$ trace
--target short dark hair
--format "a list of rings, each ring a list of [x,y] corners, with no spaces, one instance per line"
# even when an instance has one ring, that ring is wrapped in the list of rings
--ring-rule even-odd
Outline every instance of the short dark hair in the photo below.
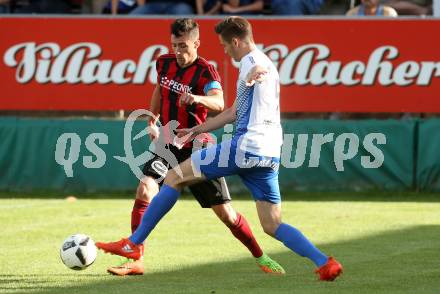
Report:
[[[252,29],[251,25],[245,18],[237,16],[228,16],[224,20],[217,24],[215,28],[215,32],[221,36],[227,43],[231,42],[232,38],[238,38],[242,40],[246,38],[253,40]]]
[[[188,33],[193,34],[198,38],[199,34],[199,27],[198,23],[194,20],[190,18],[179,18],[174,21],[171,25],[171,34],[175,35],[176,37],[180,37],[184,34]]]

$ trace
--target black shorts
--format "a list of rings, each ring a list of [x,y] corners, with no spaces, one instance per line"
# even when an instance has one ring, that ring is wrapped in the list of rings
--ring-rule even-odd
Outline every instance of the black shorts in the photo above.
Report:
[[[224,204],[231,200],[225,178],[224,177],[212,180],[206,180],[202,182],[188,186],[189,189],[201,206],[203,208],[209,208],[214,205]],[[154,155],[150,160],[146,162],[143,168],[143,175],[152,177],[161,186],[166,175],[169,169],[173,167],[163,158],[157,155]],[[188,148],[178,149],[174,146],[170,146],[170,150],[175,156],[178,162],[180,163],[191,157],[192,148]]]

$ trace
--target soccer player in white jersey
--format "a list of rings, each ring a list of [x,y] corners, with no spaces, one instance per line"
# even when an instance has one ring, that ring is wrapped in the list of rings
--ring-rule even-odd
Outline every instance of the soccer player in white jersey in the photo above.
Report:
[[[99,242],[95,245],[106,252],[137,259],[141,256],[141,245],[161,219],[175,204],[183,187],[207,179],[215,179],[223,176],[238,175],[251,192],[255,202],[261,225],[266,233],[280,241],[287,247],[301,256],[309,258],[317,267],[316,272],[321,280],[332,281],[342,273],[342,265],[333,258],[327,256],[318,249],[297,229],[281,221],[281,199],[278,180],[278,173],[282,134],[279,105],[279,75],[271,60],[255,46],[250,23],[242,17],[231,16],[218,23],[215,29],[226,53],[240,63],[240,72],[237,84],[237,96],[234,105],[207,122],[192,128],[179,130],[179,136],[185,140],[192,139],[199,135],[216,129],[235,121],[236,131],[232,139],[196,152],[176,168],[167,173],[163,186],[150,205],[150,209],[144,214],[141,225],[129,238],[124,238],[117,242],[103,243]]]

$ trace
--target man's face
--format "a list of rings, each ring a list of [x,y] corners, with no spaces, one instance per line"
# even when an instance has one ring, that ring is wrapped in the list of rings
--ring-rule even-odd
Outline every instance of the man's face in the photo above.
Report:
[[[226,54],[233,58],[235,62],[236,61],[238,62],[240,61],[238,57],[237,50],[238,49],[237,42],[235,39],[232,39],[231,42],[228,42],[221,37],[221,35],[219,35],[219,39],[220,43],[223,47]]]
[[[171,37],[171,44],[173,52],[176,54],[177,62],[181,67],[185,67],[189,65],[194,61],[197,56],[197,49],[200,45],[200,41],[193,35],[186,33],[179,37],[172,34]]]

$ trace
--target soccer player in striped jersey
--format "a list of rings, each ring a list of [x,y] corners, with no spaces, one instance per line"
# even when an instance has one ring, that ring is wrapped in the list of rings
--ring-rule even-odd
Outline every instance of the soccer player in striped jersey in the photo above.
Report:
[[[139,184],[137,189],[135,202],[132,210],[131,225],[132,232],[136,231],[145,213],[149,213],[157,216],[163,213],[160,207],[154,208],[154,198],[170,168],[190,158],[193,146],[192,142],[185,144],[182,149],[172,145],[171,137],[159,133],[171,133],[167,127],[170,122],[175,121],[179,123],[179,128],[191,128],[206,121],[208,111],[222,111],[224,107],[223,93],[219,75],[215,68],[204,59],[196,54],[200,44],[198,25],[193,19],[183,18],[174,21],[171,26],[171,43],[174,53],[161,55],[156,62],[157,78],[157,83],[152,96],[150,111],[155,115],[149,120],[150,137],[157,142],[155,155],[144,165],[143,172],[145,176]],[[279,274],[284,274],[284,269],[261,250],[244,216],[235,211],[230,204],[230,197],[225,179],[221,177],[217,179],[201,181],[193,185],[189,185],[189,189],[203,208],[211,208],[230,230],[234,236],[244,244],[255,258],[258,266],[265,272]],[[143,256],[134,256],[135,261],[126,263],[120,266],[110,267],[107,272],[117,275],[129,275],[144,274]],[[167,148],[160,148],[159,137],[167,144]],[[159,130],[155,124],[158,117],[163,127]],[[207,136],[204,136],[202,144],[207,142]],[[141,252],[143,254],[143,246]]]
[[[217,129],[228,123],[236,121],[236,131],[231,140],[223,141],[219,144],[194,152],[190,158],[179,164],[179,174],[176,167],[169,171],[162,187],[151,203],[150,210],[144,215],[141,226],[129,237],[116,242],[104,243],[99,242],[95,245],[104,251],[123,256],[140,257],[141,245],[163,216],[174,206],[180,195],[182,188],[191,183],[215,179],[225,176],[238,175],[249,189],[256,203],[257,212],[264,232],[283,243],[286,247],[301,256],[308,258],[316,265],[316,272],[322,281],[332,281],[342,273],[342,265],[335,259],[324,254],[297,229],[290,225],[281,221],[281,199],[278,180],[279,163],[282,140],[282,130],[280,122],[279,95],[279,77],[277,69],[268,57],[256,47],[250,23],[242,17],[228,17],[216,25],[216,32],[226,53],[240,63],[239,76],[237,83],[237,96],[234,105],[201,125],[178,131],[181,138],[194,138],[202,133]]]
[[[234,105],[213,118],[195,127],[180,130],[179,136],[183,138],[194,138],[203,133],[220,128],[228,123],[236,121],[236,131],[231,140],[223,141],[219,144],[194,152],[190,158],[179,164],[178,168],[169,171],[159,192],[154,198],[138,229],[128,238],[124,238],[119,241],[107,243],[97,242],[96,246],[106,252],[128,257],[139,258],[141,254],[141,245],[163,216],[174,206],[180,195],[182,188],[197,182],[215,179],[225,176],[238,175],[249,189],[256,203],[257,212],[264,231],[269,235],[278,240],[295,253],[312,261],[316,266],[316,272],[322,281],[332,281],[342,273],[342,265],[335,259],[324,254],[297,229],[290,225],[281,221],[281,199],[278,180],[279,163],[282,140],[282,130],[280,122],[279,95],[279,77],[277,69],[268,57],[255,46],[250,23],[242,17],[228,17],[216,26],[216,32],[226,53],[240,64],[239,77],[237,83],[237,95]]]

